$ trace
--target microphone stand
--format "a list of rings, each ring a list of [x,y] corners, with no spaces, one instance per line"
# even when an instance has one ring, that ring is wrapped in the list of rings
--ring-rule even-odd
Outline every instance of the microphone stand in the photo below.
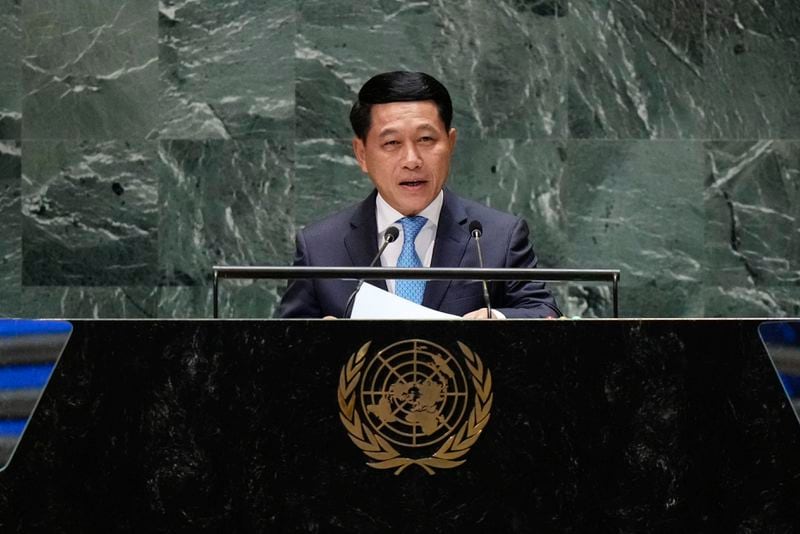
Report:
[[[470,224],[470,231],[475,240],[477,249],[480,268],[484,268],[484,264],[480,244],[480,238],[482,235],[482,224],[478,221],[472,221]],[[492,310],[490,302],[487,282],[484,278],[482,281],[483,290],[483,294],[487,310],[487,318],[492,319]]]
[[[383,233],[383,242],[380,248],[370,264],[369,267],[374,267],[388,245],[396,240],[399,235],[399,231],[397,227],[391,226]],[[364,279],[360,279],[355,289],[348,298],[343,316],[345,318],[349,318],[352,312],[352,308],[354,304],[355,296],[361,288],[364,282]]]

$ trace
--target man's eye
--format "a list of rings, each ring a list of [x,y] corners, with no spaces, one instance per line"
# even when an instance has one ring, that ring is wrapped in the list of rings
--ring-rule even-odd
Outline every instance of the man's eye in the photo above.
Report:
[[[420,141],[425,143],[429,143],[434,141],[434,138],[430,136],[424,136],[420,138]]]
[[[392,146],[399,145],[399,142],[395,140],[390,140],[385,142],[384,141],[384,146]]]

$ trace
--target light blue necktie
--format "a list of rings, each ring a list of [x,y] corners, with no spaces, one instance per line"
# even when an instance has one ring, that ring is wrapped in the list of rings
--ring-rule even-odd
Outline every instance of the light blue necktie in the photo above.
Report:
[[[403,243],[402,250],[397,262],[397,267],[423,267],[415,248],[415,240],[418,234],[427,221],[426,217],[418,216],[406,217],[399,220],[403,228]],[[397,280],[395,284],[395,294],[418,304],[422,303],[426,282],[423,280],[412,280]]]

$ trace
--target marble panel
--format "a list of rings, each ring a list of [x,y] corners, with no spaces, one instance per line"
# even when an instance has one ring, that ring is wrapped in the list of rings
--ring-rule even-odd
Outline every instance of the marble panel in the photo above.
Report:
[[[570,65],[570,77],[568,95],[569,135],[575,138],[645,139],[650,138],[701,138],[704,131],[703,110],[699,104],[704,90],[703,49],[703,3],[695,0],[572,0],[564,22]]]
[[[253,281],[235,280],[219,280],[219,318],[256,319],[272,318],[276,310],[286,286],[286,281],[257,280]],[[158,316],[164,318],[213,318],[213,295],[212,288],[208,286],[164,286],[159,289]]]
[[[154,142],[141,141],[137,142],[109,141],[97,144],[62,141],[26,141],[24,145],[22,200],[23,226],[23,284],[35,286],[86,286],[155,285],[157,278],[156,270],[158,233],[156,150]]]
[[[265,138],[269,132],[294,130],[294,46],[296,9],[294,0],[278,0],[267,2],[252,0],[198,1],[166,0],[159,3],[159,51],[162,121],[158,128],[160,138],[206,139],[211,138]]]
[[[158,77],[157,20],[157,0],[37,0],[23,2],[24,48],[23,73],[23,109],[25,116],[24,135],[26,139],[84,139],[141,138],[152,130],[158,114],[157,106],[153,105],[157,98]]]
[[[449,185],[455,192],[494,208],[523,217],[528,223],[534,248],[539,258],[539,267],[561,268],[565,264],[566,224],[560,196],[565,166],[566,153],[563,142],[504,139],[483,140],[472,138],[462,138],[458,140],[451,168]]]
[[[782,299],[800,299],[800,187],[800,141],[753,141],[707,142],[706,147],[711,169],[705,192],[707,262],[705,280],[710,292],[710,301],[722,307],[718,309],[711,308],[708,312],[717,315],[737,306],[741,307],[741,314],[785,315],[792,305],[781,304]],[[785,297],[776,297],[776,291]]]
[[[21,63],[22,41],[21,14],[21,0],[0,0],[0,139],[19,139],[21,131],[22,108],[21,101]]]
[[[703,288],[705,316],[710,317],[800,317],[800,291],[796,288],[783,286],[762,288],[756,287],[733,287],[712,286]]]
[[[156,318],[157,287],[91,287],[69,286],[51,287],[23,287],[21,293],[20,316],[34,318]]]
[[[672,283],[666,284],[655,280],[645,287],[629,287],[622,285],[619,291],[618,313],[621,318],[643,317],[648,318],[689,317],[702,317],[706,315],[704,293],[701,292],[702,287],[695,283],[679,284]],[[553,292],[563,315],[572,318],[613,318],[613,297],[611,284],[552,283],[548,285]]]
[[[520,138],[563,137],[566,126],[562,102],[565,82],[565,63],[560,44],[558,19],[562,2],[537,2],[477,0],[465,3],[446,0],[407,3],[397,0],[372,0],[358,3],[315,0],[299,2],[298,32],[295,51],[297,75],[297,136],[302,139],[323,138],[347,138],[352,134],[346,116],[361,85],[374,74],[398,69],[428,72],[447,85],[454,102],[454,124],[465,136]]]
[[[800,137],[800,68],[800,5],[796,0],[706,0],[706,35],[705,70],[707,85],[704,107],[707,123],[707,136],[711,138],[796,138]]]
[[[654,276],[653,280],[645,286],[631,287],[621,283],[620,292],[619,313],[620,317],[627,318],[643,317],[645,318],[702,317],[706,316],[705,300],[701,283],[693,281],[687,281],[663,280]]]
[[[314,139],[296,142],[297,159],[295,167],[294,202],[294,221],[298,228],[329,215],[363,199],[371,193],[374,187],[369,177],[362,172],[353,154],[351,139]]]
[[[162,286],[193,286],[189,291],[165,287],[159,298],[159,316],[210,317],[210,292],[213,265],[285,265],[290,263],[294,251],[293,194],[293,148],[286,138],[264,140],[185,140],[161,141],[159,152],[163,165],[160,183],[160,215],[159,268]],[[268,282],[258,282],[252,298],[263,304],[263,310],[255,304],[245,308],[247,315],[267,317],[273,306],[275,290]],[[224,281],[226,289],[232,282]]]
[[[605,284],[598,284],[564,283],[548,283],[549,289],[553,294],[563,315],[570,318],[613,318],[613,298],[611,285]]]
[[[22,160],[21,145],[20,141],[16,140],[0,140],[0,179],[14,179],[19,180],[21,176],[21,164]]]
[[[21,225],[20,202],[20,162],[21,156],[20,143],[16,141],[0,141],[0,230],[0,288],[0,317],[12,317],[17,315],[19,311],[19,296],[21,280]]]
[[[706,172],[702,143],[685,141],[572,141],[567,144],[567,167],[560,195],[568,228],[563,267],[620,269],[621,314],[625,316],[682,316],[701,313],[703,307],[696,299],[703,280],[704,246],[703,191],[701,178]]]
[[[800,192],[800,121],[800,4],[795,0],[470,0],[323,2],[319,0],[160,0],[0,0],[0,315],[71,313],[75,316],[210,317],[212,264],[290,264],[296,229],[363,198],[373,187],[352,156],[348,115],[356,90],[374,73],[396,69],[424,70],[443,80],[453,95],[459,140],[448,186],[462,195],[525,217],[542,267],[621,267],[622,316],[783,316],[800,314]],[[222,317],[269,317],[282,291],[283,283],[222,281],[220,296]],[[562,310],[569,316],[608,317],[611,313],[610,287],[553,283]]]

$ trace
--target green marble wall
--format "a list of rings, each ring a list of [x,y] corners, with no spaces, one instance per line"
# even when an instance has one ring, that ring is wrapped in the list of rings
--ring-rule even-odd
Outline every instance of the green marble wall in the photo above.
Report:
[[[294,232],[307,222],[363,197],[372,189],[351,156],[347,112],[358,87],[374,73],[396,69],[425,70],[443,80],[452,92],[460,137],[450,183],[455,191],[528,218],[542,266],[622,269],[621,310],[626,316],[800,316],[800,4],[795,0],[489,0],[456,1],[336,0],[0,0],[0,316],[205,317],[211,312],[210,267],[215,264],[287,264],[292,258]],[[261,317],[271,315],[282,284],[225,282],[221,292],[224,316]],[[608,287],[553,286],[569,315],[609,315]]]

